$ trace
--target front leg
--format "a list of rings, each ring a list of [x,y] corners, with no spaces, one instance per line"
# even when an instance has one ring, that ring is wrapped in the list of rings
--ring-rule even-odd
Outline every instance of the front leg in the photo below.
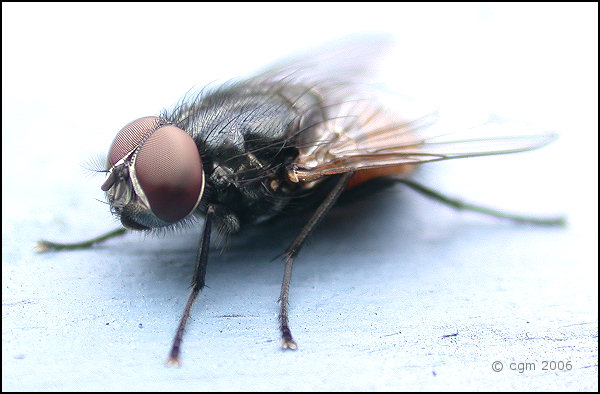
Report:
[[[84,249],[92,247],[94,245],[105,241],[125,234],[128,230],[122,227],[102,235],[85,241],[70,243],[60,243],[49,241],[43,240],[37,241],[35,246],[35,250],[40,253],[50,251],[67,250]]]
[[[194,273],[191,284],[191,293],[187,302],[173,341],[169,357],[167,361],[167,365],[173,365],[180,366],[180,350],[187,322],[191,314],[191,310],[196,299],[205,284],[206,269],[208,260],[208,254],[210,242],[211,229],[211,225],[215,210],[214,206],[209,206],[207,210],[204,226],[198,251],[196,261]]]

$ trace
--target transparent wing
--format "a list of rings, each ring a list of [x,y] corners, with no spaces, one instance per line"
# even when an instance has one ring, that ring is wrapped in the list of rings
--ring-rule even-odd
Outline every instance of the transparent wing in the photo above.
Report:
[[[481,137],[494,135],[492,130],[470,130],[471,134],[476,131],[476,137],[464,138],[431,126],[436,124],[437,113],[427,113],[416,105],[399,97],[392,97],[375,88],[373,84],[378,64],[393,41],[387,36],[361,36],[339,40],[277,63],[265,71],[246,81],[250,89],[268,90],[287,98],[298,111],[300,121],[290,131],[290,139],[299,150],[298,158],[288,166],[289,179],[296,182],[310,182],[325,176],[347,172],[414,164],[459,158],[501,154],[531,150],[544,146],[555,138],[553,134],[506,137]]]
[[[245,81],[249,90],[267,91],[285,97],[298,111],[304,115],[317,109],[322,112],[329,113],[342,103],[359,98],[364,100],[366,87],[374,84],[379,66],[384,56],[393,43],[391,37],[380,35],[366,35],[342,38],[301,53],[288,57],[276,63],[262,72]]]
[[[461,138],[461,135],[490,136],[507,127],[495,123],[491,123],[459,132],[446,133],[433,126],[437,120],[437,113],[431,113],[408,122],[380,105],[366,99],[340,104],[338,115],[330,119],[308,136],[300,135],[300,154],[288,170],[289,178],[297,182],[308,182],[316,180],[324,176],[348,172],[461,158],[512,153],[537,149],[551,142],[557,137],[553,134],[526,135],[495,137]]]
[[[392,37],[381,35],[363,35],[342,38],[283,59],[252,78],[256,83],[290,83],[308,85],[319,83],[320,87],[328,82],[344,83],[348,86],[368,82],[373,78],[378,65],[393,43]]]

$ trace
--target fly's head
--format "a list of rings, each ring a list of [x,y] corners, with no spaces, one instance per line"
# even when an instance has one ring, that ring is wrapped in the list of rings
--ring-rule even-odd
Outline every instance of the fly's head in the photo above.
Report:
[[[124,226],[131,229],[142,230],[169,226],[191,215],[196,209],[202,198],[205,182],[200,155],[194,141],[185,131],[161,118],[153,116],[138,119],[126,125],[116,136],[109,151],[107,161],[107,177],[101,188],[106,192],[113,213],[119,217]]]

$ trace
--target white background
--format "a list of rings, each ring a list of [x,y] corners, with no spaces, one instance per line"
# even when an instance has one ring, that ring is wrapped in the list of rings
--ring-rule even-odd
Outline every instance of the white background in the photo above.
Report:
[[[2,4],[2,390],[598,390],[597,178],[598,154],[598,4],[121,4]],[[70,241],[98,235],[115,227],[100,189],[103,177],[89,176],[82,164],[105,153],[116,132],[127,122],[171,106],[191,87],[250,73],[281,57],[344,36],[368,32],[391,34],[398,43],[382,69],[382,80],[395,89],[430,101],[444,112],[474,123],[489,114],[541,131],[557,131],[562,138],[543,150],[518,155],[443,162],[425,166],[414,177],[449,194],[512,211],[543,215],[566,214],[570,223],[566,229],[520,226],[446,208],[400,186],[333,211],[302,252],[295,267],[291,295],[291,327],[300,349],[284,353],[278,348],[277,303],[282,267],[276,257],[293,237],[295,230],[255,228],[235,240],[228,251],[211,253],[205,291],[200,295],[184,342],[182,369],[165,368],[163,364],[188,291],[199,230],[152,239],[133,234],[87,251],[38,255],[30,247],[39,238]],[[544,361],[570,361],[570,371],[543,371]],[[509,367],[532,362],[522,374]],[[503,362],[502,372],[492,372],[493,361]]]

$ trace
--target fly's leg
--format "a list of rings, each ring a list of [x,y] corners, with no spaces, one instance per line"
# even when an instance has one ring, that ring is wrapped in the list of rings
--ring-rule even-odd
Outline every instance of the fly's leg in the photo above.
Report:
[[[90,248],[94,245],[116,237],[124,235],[128,230],[124,228],[119,228],[98,237],[93,238],[89,240],[75,243],[59,243],[43,240],[38,241],[35,246],[36,251],[42,253],[42,252],[64,250],[70,250]]]
[[[490,208],[472,204],[453,198],[447,196],[411,180],[398,178],[394,178],[397,182],[405,184],[414,190],[430,198],[450,206],[456,209],[476,212],[491,216],[510,220],[515,222],[549,226],[566,226],[566,221],[564,217],[557,217],[541,218],[508,213]]]
[[[302,229],[285,253],[285,264],[284,273],[279,300],[280,304],[279,323],[280,321],[280,330],[282,338],[281,345],[283,349],[297,349],[297,345],[292,336],[289,326],[288,314],[289,298],[289,291],[293,262],[304,242],[314,229],[322,220],[332,207],[340,195],[344,190],[346,184],[354,173],[346,173],[341,176],[334,187],[325,199],[319,206],[308,222]]]
[[[167,362],[167,365],[171,365],[180,366],[181,362],[179,356],[184,333],[188,321],[190,316],[193,305],[199,293],[205,285],[205,279],[211,231],[211,223],[214,212],[214,206],[209,206],[206,214],[204,226],[196,259],[194,274],[190,285],[191,289],[191,293],[188,299],[174,338]]]

